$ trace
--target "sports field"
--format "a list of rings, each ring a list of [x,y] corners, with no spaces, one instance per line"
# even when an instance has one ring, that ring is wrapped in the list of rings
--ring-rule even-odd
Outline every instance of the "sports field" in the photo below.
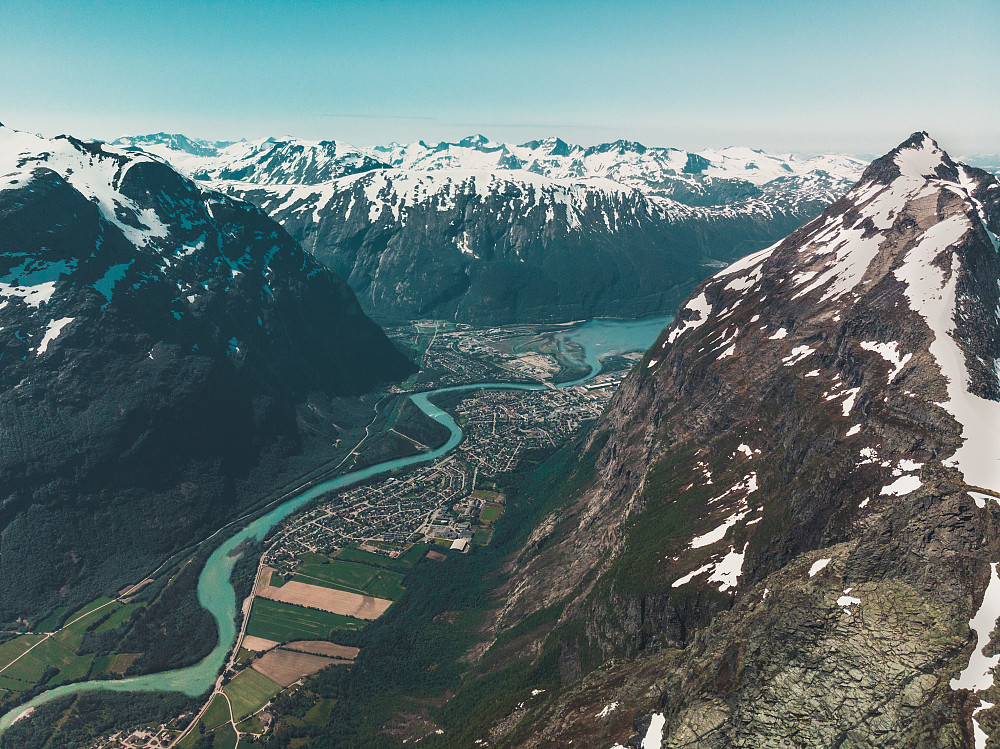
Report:
[[[484,507],[480,515],[480,522],[489,523],[495,522],[499,518],[503,511],[503,506],[498,504],[489,504]]]

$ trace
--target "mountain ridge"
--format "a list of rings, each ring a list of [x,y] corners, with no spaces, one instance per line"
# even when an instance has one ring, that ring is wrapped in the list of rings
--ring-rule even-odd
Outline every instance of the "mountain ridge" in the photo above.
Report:
[[[340,413],[345,424],[358,420],[356,398],[380,382],[407,376],[414,368],[361,310],[347,285],[306,253],[280,227],[252,205],[200,187],[157,158],[67,136],[48,140],[2,127],[0,137],[0,411],[5,427],[0,437],[3,543],[0,566],[8,582],[0,598],[0,620],[8,621],[135,582],[168,555],[262,497],[294,462],[310,459],[314,431],[329,446],[339,432],[322,418]]]
[[[997,692],[986,658],[1000,583],[994,561],[1000,557],[1000,472],[988,429],[1000,412],[997,394],[1000,185],[990,174],[953,162],[925,133],[918,133],[870,166],[851,191],[787,238],[722,270],[700,286],[615,395],[581,463],[596,466],[582,488],[543,521],[510,566],[493,635],[498,645],[518,622],[554,618],[523,641],[522,651],[559,659],[560,685],[553,696],[535,697],[494,722],[488,736],[493,746],[537,746],[583,741],[599,746],[729,747],[734,746],[983,746],[996,725]]]
[[[193,175],[210,178],[218,189],[260,205],[309,251],[349,281],[367,311],[388,322],[430,317],[483,324],[570,320],[598,316],[638,317],[675,311],[678,302],[711,270],[772,242],[818,212],[843,192],[861,171],[862,163],[843,157],[777,157],[741,147],[695,155],[675,149],[655,149],[622,141],[585,148],[554,139],[519,145],[493,143],[481,135],[452,143],[397,145],[364,149],[302,141],[262,141],[230,145],[208,159],[169,149],[170,135],[155,147],[138,139],[119,139],[122,145],[144,145]]]

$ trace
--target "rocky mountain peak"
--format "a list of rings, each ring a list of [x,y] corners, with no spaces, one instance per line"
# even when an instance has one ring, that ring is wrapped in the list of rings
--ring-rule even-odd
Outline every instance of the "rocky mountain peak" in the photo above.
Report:
[[[916,132],[905,141],[885,155],[873,161],[861,178],[861,182],[877,182],[887,184],[901,178],[914,183],[932,177],[955,179],[955,163],[951,159],[926,132]]]

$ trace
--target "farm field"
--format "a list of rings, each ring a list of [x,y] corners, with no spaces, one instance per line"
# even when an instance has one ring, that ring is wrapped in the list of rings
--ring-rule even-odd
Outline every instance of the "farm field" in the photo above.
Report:
[[[93,655],[79,656],[63,642],[61,633],[58,637],[51,637],[41,642],[26,655],[4,671],[3,675],[24,681],[30,684],[40,681],[47,669],[56,668],[60,671],[51,678],[50,684],[54,685],[87,677],[91,664],[94,659]],[[67,632],[65,640],[69,642],[79,641],[74,632]]]
[[[226,723],[230,722],[230,716],[229,707],[224,697],[220,695],[216,695],[201,719],[204,728],[209,731],[213,730]]]
[[[402,594],[404,589],[402,585],[403,575],[398,572],[379,567],[336,559],[326,559],[326,562],[304,561],[297,567],[292,580],[391,600],[397,600]]]
[[[284,687],[288,686],[303,677],[316,672],[330,665],[347,663],[347,661],[340,661],[322,656],[279,648],[268,652],[252,664],[252,668],[269,679]]]
[[[64,610],[52,614],[40,624],[53,627],[59,618],[72,623],[50,636],[34,633],[22,635],[0,645],[0,691],[15,695],[41,683],[52,686],[88,678],[98,678],[111,672],[121,656],[109,655],[98,658],[91,654],[77,654],[88,627],[101,633],[118,626],[130,617],[139,604],[123,604],[112,599],[103,597],[91,602],[66,617]]]
[[[127,670],[141,655],[141,653],[120,653],[120,654],[109,656],[110,661],[106,670],[107,674],[123,676]]]
[[[280,643],[262,638],[248,635],[243,638],[242,647],[249,651],[258,652],[265,651],[277,646]]]
[[[233,716],[238,722],[257,711],[273,698],[283,688],[254,669],[245,669],[223,687],[223,691],[230,701],[232,705]]]
[[[360,619],[370,620],[378,618],[392,604],[391,600],[332,587],[292,580],[279,587],[271,586],[270,579],[274,577],[272,568],[264,568],[263,583],[258,586],[257,597]]]
[[[238,744],[238,738],[231,724],[225,724],[216,731],[213,745],[213,749],[235,749]]]
[[[246,634],[278,642],[287,642],[293,640],[307,640],[326,639],[334,629],[358,629],[364,626],[364,622],[350,617],[256,597],[253,603]]]
[[[322,641],[299,641],[295,642],[291,642],[285,645],[286,649],[349,660],[353,660],[360,652],[358,648],[354,647],[339,645],[330,642]]]

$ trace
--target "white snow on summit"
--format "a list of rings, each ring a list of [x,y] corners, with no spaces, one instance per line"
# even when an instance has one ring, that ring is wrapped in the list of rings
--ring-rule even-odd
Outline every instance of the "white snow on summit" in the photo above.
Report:
[[[289,138],[218,144],[177,135],[158,135],[121,137],[115,144],[143,149],[160,156],[188,175],[250,189],[251,184],[283,191],[289,198],[306,202],[318,213],[329,200],[330,188],[344,189],[337,179],[376,170],[392,183],[411,176],[420,183],[424,197],[435,196],[434,188],[445,189],[446,180],[433,180],[432,173],[449,172],[453,181],[461,174],[483,186],[492,182],[532,186],[538,178],[569,188],[584,185],[592,191],[627,193],[635,190],[647,198],[659,213],[669,219],[728,217],[749,213],[764,216],[793,208],[804,201],[825,204],[842,194],[861,174],[865,163],[850,157],[833,155],[804,158],[789,154],[775,155],[741,146],[693,153],[673,148],[651,148],[625,140],[588,147],[569,144],[555,138],[521,144],[497,143],[475,135],[455,143],[427,144],[423,142],[359,148],[335,141],[311,141]],[[371,206],[372,215],[381,214],[382,207]],[[613,217],[605,217],[610,229]],[[410,191],[411,202],[418,194]]]

